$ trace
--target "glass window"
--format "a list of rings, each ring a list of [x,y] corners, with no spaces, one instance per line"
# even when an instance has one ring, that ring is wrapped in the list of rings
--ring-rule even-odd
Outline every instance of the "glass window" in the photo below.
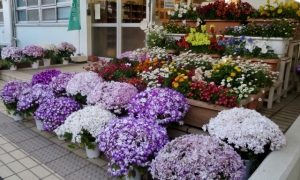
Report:
[[[38,6],[38,0],[27,0],[27,6]]]
[[[2,1],[0,1],[0,9],[3,9]]]
[[[92,54],[102,57],[112,57],[110,58],[116,57],[116,28],[114,27],[97,27],[93,28],[93,33],[92,48],[93,46],[92,52],[93,50]]]
[[[28,21],[39,21],[39,10],[37,9],[33,10],[29,10],[27,11],[28,15]]]
[[[26,10],[20,10],[22,11],[17,11],[18,21],[26,21]]]
[[[49,8],[47,9],[42,9],[42,21],[55,21],[56,19],[56,9],[54,8]]]
[[[3,23],[4,22],[3,17],[3,12],[0,12],[0,23]]]
[[[60,20],[67,20],[69,19],[70,11],[70,7],[61,7],[57,8],[57,19]]]
[[[21,7],[26,6],[26,1],[22,0],[17,0],[17,7]]]
[[[43,5],[49,5],[54,4],[57,2],[54,0],[42,0],[41,3]]]

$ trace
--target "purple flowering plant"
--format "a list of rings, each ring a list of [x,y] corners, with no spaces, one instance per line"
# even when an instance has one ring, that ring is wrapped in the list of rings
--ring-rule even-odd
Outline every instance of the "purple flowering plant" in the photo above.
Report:
[[[73,78],[76,73],[64,72],[66,73],[61,73],[57,76],[52,77],[52,80],[49,85],[52,89],[58,96],[63,95],[65,95],[66,91],[66,87],[69,81]]]
[[[54,69],[48,69],[50,70],[46,70],[33,75],[32,79],[31,80],[31,84],[34,85],[36,84],[40,84],[49,85],[47,84],[51,83],[53,77],[55,77],[59,75],[60,73],[61,75],[61,71]]]
[[[72,113],[81,109],[81,104],[71,98],[65,97],[61,97],[57,98],[53,98],[48,100],[40,105],[34,113],[34,119],[42,120],[43,122],[44,129],[47,131],[52,131],[64,123],[67,117]]]
[[[66,57],[70,58],[71,55],[74,55],[74,53],[76,50],[75,46],[73,44],[66,42],[63,42],[59,43],[57,47],[58,47],[58,54],[56,54],[60,57]]]
[[[190,180],[224,179],[237,180],[243,179],[245,171],[245,167],[241,158],[237,152],[230,146],[215,137],[193,134],[189,134],[176,138],[164,146],[158,153],[154,160],[151,162],[150,171],[154,179],[173,180],[173,179]]]
[[[70,96],[82,104],[85,105],[87,104],[86,99],[91,90],[99,83],[102,83],[103,81],[104,80],[100,77],[99,77],[97,73],[93,72],[89,71],[91,72],[85,72],[77,73],[74,77],[70,79],[66,87],[66,91],[68,96]]]
[[[14,65],[18,65],[16,64],[20,63],[22,54],[22,50],[17,47],[3,47],[1,51],[1,56],[2,60],[4,60],[10,65],[8,66]]]
[[[167,132],[165,128],[155,123],[148,121],[144,118],[139,118],[137,119],[133,117],[128,116],[122,118],[111,121],[101,133],[98,137],[99,147],[100,151],[104,152],[106,156],[110,161],[108,165],[108,171],[111,175],[116,176],[122,176],[126,174],[129,169],[140,167],[148,167],[151,160],[156,154],[168,141],[168,137]]]
[[[49,86],[50,85],[37,84],[33,86],[30,86],[24,89],[19,96],[19,100],[17,103],[17,109],[19,112],[23,112],[26,116],[30,116],[31,115],[35,112],[39,105],[45,102],[49,99],[56,97],[55,93],[52,90]]]
[[[180,121],[185,115],[188,111],[190,107],[185,97],[180,93],[174,90],[167,88],[151,88],[153,89],[148,89],[139,93],[133,97],[129,104],[128,108],[128,112],[130,116],[137,117],[144,117],[152,120],[156,120],[158,124],[165,124],[175,122],[184,123]]]
[[[20,81],[11,81],[7,83],[6,83],[2,89],[0,93],[0,96],[4,103],[7,109],[8,114],[9,113],[12,111],[14,115],[15,114],[18,113],[17,109],[17,105],[19,97],[23,89],[27,88],[31,85],[29,83]]]
[[[133,85],[127,83],[117,82],[111,81],[113,82],[106,82],[100,83],[88,94],[87,99],[87,103],[90,104],[97,104],[102,105],[103,108],[109,110],[114,113],[119,114],[125,114],[127,109],[128,103],[131,101],[132,97],[136,95],[138,91],[137,90]]]
[[[33,45],[29,45],[25,47],[22,51],[23,54],[26,60],[31,63],[36,62],[42,58],[44,53],[43,48],[39,46]]]

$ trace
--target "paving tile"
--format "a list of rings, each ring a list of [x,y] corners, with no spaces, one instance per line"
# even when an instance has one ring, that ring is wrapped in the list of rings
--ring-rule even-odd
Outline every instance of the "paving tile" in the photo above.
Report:
[[[50,132],[44,131],[39,131],[38,133],[44,137],[46,138],[50,138],[55,136],[56,137],[58,136]]]
[[[13,171],[12,171],[7,167],[3,165],[3,166],[0,167],[0,177],[5,178],[14,174]]]
[[[55,136],[48,139],[56,144],[62,144],[67,142],[64,140],[60,140],[56,137],[58,136]]]
[[[25,121],[21,121],[20,123],[29,128],[34,127],[37,125],[31,120],[27,120]]]
[[[40,178],[43,178],[48,176],[53,173],[50,172],[42,166],[37,166],[30,169],[31,173],[32,172]]]
[[[97,158],[93,159],[91,158],[87,158],[88,161],[91,162],[96,165],[100,167],[104,166],[104,165],[108,164],[108,161],[105,160],[101,158]]]
[[[80,148],[73,151],[73,152],[79,156],[83,158],[87,158],[87,156],[86,151]]]
[[[15,158],[16,159],[21,159],[27,156],[27,155],[20,150],[16,150],[9,153],[9,154]]]
[[[52,142],[47,140],[47,139],[43,137],[38,136],[21,142],[16,144],[18,145],[18,146],[24,150],[29,153],[45,147],[50,145],[53,144]]]
[[[76,179],[77,180],[83,179],[82,180],[86,179],[93,180],[110,180],[108,179],[112,178],[106,171],[93,164],[91,164],[65,177],[68,180],[68,179],[72,180]]]
[[[52,161],[66,155],[70,153],[71,152],[63,148],[56,144],[51,144],[53,145],[47,146],[45,147],[32,152],[31,155],[40,161],[40,162],[45,163]]]
[[[47,170],[53,174],[54,173],[56,172],[54,171],[47,166],[43,164],[40,165],[42,166]]]
[[[4,151],[1,147],[0,149],[0,155],[6,153],[6,151]]]
[[[66,179],[64,178],[58,174],[57,173],[53,174],[60,179],[62,180]]]
[[[43,180],[60,180],[60,178],[58,178],[58,177],[54,175],[49,175],[51,176],[48,176],[42,179]]]
[[[40,135],[34,132],[29,129],[26,129],[13,133],[5,135],[9,140],[15,143],[21,142],[32,138],[35,137],[39,136]]]
[[[23,171],[17,174],[19,177],[22,177],[22,179],[27,180],[39,180],[39,179],[35,174],[28,170],[24,171]]]
[[[15,159],[11,156],[8,154],[3,154],[1,155],[0,156],[0,161],[1,161],[5,164],[15,161]]]
[[[22,164],[17,161],[13,161],[15,162],[9,163],[7,165],[14,173],[18,173],[25,170],[26,168],[26,167],[22,165]]]
[[[30,168],[31,168],[38,165],[39,162],[37,162],[31,158],[30,157],[26,157],[24,158],[19,160],[19,162],[25,166],[25,167]]]
[[[16,175],[11,175],[13,176],[10,176],[4,179],[7,180],[21,180],[21,178]]]

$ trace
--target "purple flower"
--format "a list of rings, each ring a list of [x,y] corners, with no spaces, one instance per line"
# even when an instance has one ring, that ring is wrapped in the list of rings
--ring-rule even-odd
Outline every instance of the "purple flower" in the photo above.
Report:
[[[1,57],[3,60],[7,60],[10,63],[15,65],[21,61],[22,50],[21,50],[17,47],[3,47],[1,53]]]
[[[129,60],[132,56],[132,51],[128,51],[122,54],[117,57],[119,59],[125,58],[129,58]]]
[[[26,46],[22,51],[23,55],[24,53],[25,58],[26,58],[31,62],[35,62],[41,58],[43,57],[43,48],[39,46],[33,45],[28,45],[30,46]]]
[[[190,180],[222,179],[239,180],[243,178],[245,171],[245,167],[239,154],[230,146],[215,137],[192,134],[190,135],[186,135],[179,137],[168,143],[160,150],[158,154],[152,162],[150,167],[150,171],[154,179],[173,180],[173,179]]]
[[[46,70],[41,72],[34,75],[33,76],[31,80],[31,84],[33,85],[37,84],[41,84],[48,85],[52,80],[52,78],[57,76],[62,73],[61,72],[61,71],[54,69],[49,69],[51,70]]]
[[[66,72],[68,73],[62,73],[57,76],[54,76],[52,79],[52,80],[49,85],[50,85],[50,86],[54,92],[58,94],[63,93],[66,91],[66,87],[69,81],[73,78],[76,73],[72,73]]]
[[[144,117],[149,119],[156,120],[158,124],[164,124],[172,122],[177,122],[183,118],[189,109],[189,105],[185,97],[180,93],[171,89],[167,88],[152,88],[154,89],[149,89],[141,92],[134,96],[130,103],[128,107],[129,113],[130,116],[139,117]]]
[[[63,57],[70,57],[76,50],[76,49],[73,44],[66,42],[60,42],[62,43],[58,44],[58,54],[59,54]]]
[[[115,114],[116,113],[119,114],[123,112],[121,111],[127,109],[128,103],[131,101],[132,97],[136,95],[138,91],[137,90],[133,85],[127,83],[115,82],[102,82],[104,83],[99,83],[90,93],[87,97],[87,103],[90,104],[97,104],[102,105],[103,108],[109,110],[113,110]]]
[[[168,137],[166,129],[162,127],[155,123],[150,122],[142,118],[136,119],[133,117],[125,117],[120,119],[116,119],[110,122],[106,127],[100,134],[97,141],[99,142],[99,149],[104,152],[106,156],[110,161],[108,165],[108,172],[114,176],[121,176],[126,174],[128,168],[133,165],[143,167],[149,166],[150,162],[150,158],[158,152],[168,141]]]
[[[6,104],[17,103],[19,95],[20,95],[23,90],[24,89],[29,87],[29,83],[25,82],[17,81],[11,81],[7,83],[6,83],[2,89],[0,95],[1,98]]]
[[[71,98],[64,97],[60,97],[58,98],[53,98],[41,104],[37,109],[34,114],[34,119],[42,120],[43,122],[44,129],[47,131],[52,131],[64,123],[67,117],[72,113],[80,109],[81,108],[81,104]]]

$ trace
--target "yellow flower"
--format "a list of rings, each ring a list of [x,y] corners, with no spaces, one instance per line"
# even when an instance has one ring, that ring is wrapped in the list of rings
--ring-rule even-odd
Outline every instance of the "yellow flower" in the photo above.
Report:
[[[263,11],[264,9],[263,5],[262,7],[261,5],[259,8],[260,11]]]
[[[174,69],[174,72],[177,72],[177,69]]]
[[[191,72],[189,71],[191,70],[186,70],[187,73]]]
[[[229,75],[229,77],[227,77],[227,80],[231,80],[232,79]]]
[[[179,77],[177,77],[173,80],[178,81],[179,79]]]
[[[184,80],[185,79],[181,78],[180,77],[179,82],[183,82]]]
[[[216,73],[220,73],[219,72],[218,68],[216,71],[215,69]]]
[[[267,4],[269,5],[270,4],[270,0],[267,0]]]
[[[271,11],[274,11],[275,9],[272,5],[270,8]]]
[[[174,83],[173,86],[174,87],[176,88],[180,85],[178,83]]]
[[[299,17],[300,15],[300,11],[299,9],[296,13]]]
[[[236,75],[236,73],[235,72],[231,72],[230,76],[235,77]]]
[[[299,7],[297,3],[295,3],[292,5],[292,9],[298,9]]]
[[[215,69],[218,67],[215,65],[213,65],[212,68]]]
[[[239,69],[235,69],[239,72],[241,72],[241,69],[237,68]]]
[[[278,0],[275,0],[274,3],[275,4],[279,3],[278,2]]]
[[[184,76],[183,79],[188,79],[188,76]]]
[[[282,9],[278,9],[277,13],[280,14],[282,13]]]
[[[283,6],[283,2],[279,2],[281,3],[278,5],[282,7]]]

